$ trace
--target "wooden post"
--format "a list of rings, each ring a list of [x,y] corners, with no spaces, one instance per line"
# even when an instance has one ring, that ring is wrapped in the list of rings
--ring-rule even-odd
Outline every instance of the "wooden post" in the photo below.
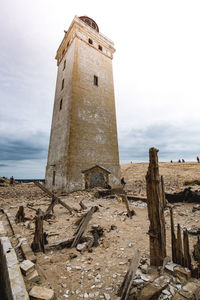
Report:
[[[189,241],[187,228],[185,231],[184,229],[183,236],[184,254],[184,266],[191,270],[191,259],[189,247]]]
[[[18,210],[15,219],[16,217],[16,223],[24,222],[25,221],[25,217],[24,208],[23,206],[20,206]]]
[[[175,263],[177,263],[176,249],[176,245],[177,241],[176,239],[174,227],[173,213],[173,209],[174,208],[170,207],[170,214],[171,230],[171,239],[172,255],[172,261]]]
[[[177,229],[177,236],[176,251],[177,263],[183,266],[184,266],[183,251],[182,242],[181,231],[180,224],[178,224]]]
[[[162,175],[161,177],[161,187],[162,193],[163,207],[165,208],[166,207],[166,203],[165,192],[164,179]]]
[[[43,214],[41,210],[42,209],[38,209],[37,213],[35,217],[35,231],[34,238],[33,242],[31,246],[33,251],[42,251],[43,253],[45,252],[44,245],[44,241],[43,224]]]
[[[128,270],[125,276],[121,286],[118,293],[118,296],[120,296],[120,300],[125,300],[129,299],[129,295],[133,282],[133,280],[135,276],[137,269],[137,268],[139,264],[140,254],[138,250],[137,250],[135,254],[130,263],[129,269]]]
[[[159,172],[158,159],[157,154],[158,150],[154,148],[150,148],[149,152],[149,156],[150,160],[148,171],[146,176],[147,190],[147,196],[148,214],[150,222],[149,230],[148,235],[149,233],[150,245],[150,264],[155,266],[159,266],[163,264],[163,261],[166,256],[166,237],[165,224],[163,203],[161,190],[161,186]]]
[[[121,195],[121,196],[124,201],[126,206],[127,212],[129,218],[132,218],[132,216],[129,206],[128,200],[126,195]]]

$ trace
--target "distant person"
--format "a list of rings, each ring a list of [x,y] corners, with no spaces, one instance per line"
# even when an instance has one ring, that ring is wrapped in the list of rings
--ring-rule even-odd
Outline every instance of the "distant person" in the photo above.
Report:
[[[14,183],[14,177],[12,175],[10,178],[10,185],[13,185]]]
[[[179,158],[178,162],[181,163],[181,160]]]
[[[199,157],[197,155],[197,161],[199,164]]]
[[[183,164],[185,161],[183,158],[182,160]]]
[[[173,163],[172,159],[171,162],[172,163]]]
[[[126,184],[125,179],[124,181],[124,177],[122,177],[121,182],[123,190],[124,189]]]

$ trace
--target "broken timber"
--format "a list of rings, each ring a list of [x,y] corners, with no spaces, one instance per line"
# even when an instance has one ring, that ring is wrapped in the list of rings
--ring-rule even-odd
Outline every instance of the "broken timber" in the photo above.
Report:
[[[122,194],[121,196],[123,200],[124,201],[126,206],[127,212],[129,218],[132,218],[132,214],[129,207],[127,196]]]
[[[32,250],[35,251],[42,251],[43,253],[45,252],[44,247],[44,241],[43,224],[43,214],[41,210],[42,209],[38,209],[37,213],[35,217],[35,230],[34,239],[31,245]]]
[[[120,295],[120,300],[127,300],[129,296],[130,290],[132,286],[133,280],[135,276],[137,268],[139,264],[139,259],[140,257],[138,249],[135,254],[130,263],[129,269],[128,270],[125,276],[119,291],[118,294],[119,297]]]
[[[176,246],[177,242],[175,234],[174,226],[173,211],[172,207],[170,207],[170,214],[171,230],[171,238],[172,254],[172,261],[175,263],[177,263],[177,258],[176,254],[177,254],[176,250]]]
[[[159,173],[158,160],[157,154],[158,150],[154,148],[150,148],[149,152],[149,156],[150,160],[148,169],[146,177],[147,189],[147,198],[148,214],[150,222],[149,230],[150,248],[150,264],[156,266],[161,266],[166,255],[166,235],[165,226],[164,211],[162,195],[161,190],[161,185]]]
[[[54,194],[51,192],[45,187],[37,181],[34,181],[34,184],[42,189],[46,194],[52,198],[52,205],[49,206],[51,206],[55,207],[53,206],[57,203],[53,202],[55,201],[65,207],[70,213],[71,215],[73,210],[72,209],[72,208],[65,203],[59,198]],[[49,207],[50,210],[51,207]]]
[[[86,229],[88,224],[92,217],[93,213],[97,211],[98,208],[95,206],[91,208],[87,213],[84,218],[83,217],[76,232],[74,236],[74,240],[71,246],[72,248],[75,247],[76,247],[80,240],[83,234]]]
[[[20,206],[18,210],[15,219],[16,217],[15,221],[16,219],[16,223],[24,222],[25,221],[25,217],[24,208],[23,206]]]

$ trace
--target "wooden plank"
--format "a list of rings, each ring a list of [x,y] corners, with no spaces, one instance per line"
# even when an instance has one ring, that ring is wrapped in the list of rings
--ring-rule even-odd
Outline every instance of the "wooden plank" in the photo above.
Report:
[[[65,203],[63,201],[50,191],[44,186],[37,181],[34,181],[34,184],[42,189],[49,197],[53,198],[60,204],[67,209],[70,213],[71,215],[73,210],[73,209]]]
[[[176,243],[177,243],[175,234],[174,225],[173,213],[173,209],[174,208],[170,207],[170,214],[171,230],[171,239],[172,255],[172,261],[175,263],[177,263],[176,248]]]
[[[189,241],[187,228],[185,231],[184,229],[183,236],[184,254],[184,266],[191,270],[192,269],[191,260],[189,245]]]
[[[177,227],[177,238],[176,251],[177,263],[183,266],[184,266],[184,262],[183,251],[182,242],[181,231],[180,224],[178,224]]]
[[[91,219],[93,214],[97,209],[97,207],[95,206],[91,208],[86,215],[85,218],[82,219],[77,230],[75,234],[75,237],[71,247],[76,247],[80,240],[83,234],[86,229],[88,224]]]
[[[120,296],[120,300],[127,300],[129,296],[130,291],[132,286],[133,280],[135,276],[136,272],[137,269],[139,264],[140,254],[138,250],[137,250],[132,259],[130,263],[129,268],[125,276],[121,286],[118,293],[118,296]]]
[[[166,238],[165,223],[163,203],[161,190],[161,186],[159,172],[158,159],[157,154],[158,150],[154,148],[149,148],[149,160],[150,160],[148,169],[146,177],[147,199],[148,215],[150,221],[149,232],[148,231],[150,242],[150,264],[156,266],[161,266],[166,255]]]
[[[132,219],[132,215],[130,210],[128,201],[127,196],[122,194],[121,196],[125,203],[128,215],[128,217]]]

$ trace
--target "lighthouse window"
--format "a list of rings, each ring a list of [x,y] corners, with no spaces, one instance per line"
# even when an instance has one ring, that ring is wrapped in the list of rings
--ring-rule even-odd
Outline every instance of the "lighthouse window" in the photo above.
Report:
[[[64,78],[62,81],[62,85],[61,90],[63,90],[64,86]]]
[[[88,39],[89,44],[93,44],[93,42],[89,37],[89,41]]]
[[[94,85],[98,86],[98,77],[94,75]]]
[[[63,71],[65,69],[66,65],[66,60],[64,60]]]
[[[101,52],[102,50],[102,46],[100,45],[99,44],[98,48]]]
[[[61,99],[60,102],[60,111],[62,109],[63,99]]]
[[[54,170],[53,172],[52,185],[55,185],[55,178],[56,172]]]

